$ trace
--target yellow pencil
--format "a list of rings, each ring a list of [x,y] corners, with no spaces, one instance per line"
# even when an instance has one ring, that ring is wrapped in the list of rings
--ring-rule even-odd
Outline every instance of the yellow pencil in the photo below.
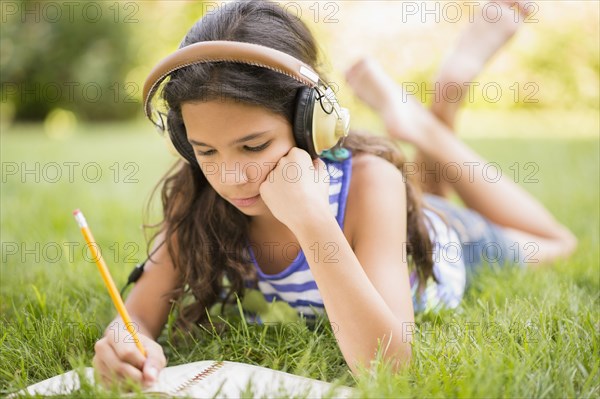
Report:
[[[114,304],[119,314],[123,320],[127,329],[132,336],[136,345],[144,357],[146,357],[146,351],[139,339],[124,304],[107,267],[96,245],[95,241],[84,217],[82,213],[78,208],[73,213],[76,220],[86,241],[107,288]]]

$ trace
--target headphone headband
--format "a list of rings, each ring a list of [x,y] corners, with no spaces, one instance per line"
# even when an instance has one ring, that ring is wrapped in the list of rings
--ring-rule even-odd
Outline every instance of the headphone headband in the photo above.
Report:
[[[267,68],[286,75],[309,87],[326,86],[321,80],[316,72],[308,65],[288,54],[272,48],[251,43],[228,41],[207,41],[196,43],[183,47],[165,58],[154,67],[145,81],[143,89],[144,110],[147,117],[151,120],[151,109],[150,104],[153,96],[160,83],[171,73],[186,66],[206,62],[238,62]]]
[[[164,113],[156,112],[161,123],[153,120],[152,99],[161,84],[172,72],[190,65],[209,62],[234,62],[247,64],[269,69],[297,80],[303,85],[296,93],[293,121],[293,134],[297,146],[305,150],[314,158],[342,143],[349,130],[349,113],[347,109],[340,107],[333,91],[309,65],[286,53],[259,44],[231,41],[206,41],[192,44],[179,49],[159,62],[152,70],[144,83],[143,96],[145,114],[161,131],[165,132]],[[187,140],[185,129],[177,126],[168,126],[167,144],[187,162],[191,164],[198,164],[192,147]]]

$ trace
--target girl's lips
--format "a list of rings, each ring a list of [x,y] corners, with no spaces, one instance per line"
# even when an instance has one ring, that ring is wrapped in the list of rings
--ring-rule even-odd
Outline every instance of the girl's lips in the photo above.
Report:
[[[257,202],[260,197],[260,194],[250,198],[242,199],[231,199],[231,202],[235,205],[241,207],[247,207],[252,205],[256,202]]]

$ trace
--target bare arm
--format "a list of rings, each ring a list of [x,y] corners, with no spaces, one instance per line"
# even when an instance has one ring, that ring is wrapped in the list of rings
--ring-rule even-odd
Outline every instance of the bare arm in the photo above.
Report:
[[[159,372],[167,364],[162,348],[156,341],[166,321],[170,308],[170,298],[167,294],[178,285],[179,279],[168,253],[167,246],[163,244],[146,264],[144,272],[134,287],[126,302],[126,307],[138,333],[139,338],[148,355],[144,358],[127,332],[120,317],[116,318],[107,328],[104,335],[95,345],[94,367],[105,385],[127,378],[146,384],[150,384],[155,381]],[[157,238],[155,246],[164,240],[164,235],[160,234]]]
[[[152,257],[152,259],[147,261],[140,279],[136,283],[130,293],[126,301],[126,307],[134,321],[139,324],[140,331],[156,340],[160,334],[166,322],[171,306],[169,292],[177,287],[179,283],[179,274],[175,269],[165,244],[160,247]],[[155,246],[153,249],[164,240],[164,233],[160,233],[155,242]]]
[[[342,352],[350,368],[356,373],[358,363],[366,364],[375,357],[378,340],[382,341],[383,347],[389,346],[384,356],[398,367],[411,359],[411,332],[414,319],[406,256],[403,245],[406,241],[406,200],[405,187],[401,173],[392,165],[378,157],[373,157],[354,173],[351,182],[363,186],[354,208],[359,213],[356,233],[353,240],[355,248],[351,248],[335,219],[331,214],[312,215],[305,219],[305,223],[293,229],[304,251],[308,254],[307,259],[322,296],[326,310]],[[325,245],[333,246],[338,253],[329,258],[323,255],[332,252],[326,250]],[[318,247],[320,256],[315,256],[315,242]]]

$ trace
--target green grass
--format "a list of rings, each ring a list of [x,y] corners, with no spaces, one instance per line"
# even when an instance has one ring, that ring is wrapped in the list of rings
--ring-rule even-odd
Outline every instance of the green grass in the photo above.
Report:
[[[557,219],[571,228],[581,242],[575,256],[542,271],[486,271],[475,281],[458,310],[417,316],[413,362],[409,368],[395,376],[379,361],[373,373],[353,379],[325,319],[316,328],[304,325],[260,327],[232,321],[223,334],[203,330],[181,337],[160,336],[170,365],[208,359],[219,359],[251,363],[323,380],[335,381],[358,388],[359,397],[596,397],[600,394],[599,237],[599,142],[597,138],[560,138],[560,132],[549,131],[548,138],[471,138],[467,142],[487,159],[500,163],[503,173],[515,173],[509,167],[519,161],[521,173],[519,183],[544,203]],[[70,212],[75,208],[83,209],[119,288],[135,263],[145,257],[142,211],[150,191],[172,159],[149,127],[134,125],[80,126],[77,134],[62,141],[47,138],[38,126],[20,126],[2,135],[1,232],[2,236],[0,362],[0,394],[4,394],[82,365],[91,365],[93,345],[115,313],[94,264],[84,258],[82,238]],[[536,162],[536,183],[523,181],[525,162]],[[22,165],[32,169],[38,161],[40,170],[21,176]],[[80,397],[101,394],[92,387],[85,387]],[[65,162],[76,162],[72,183]],[[94,166],[98,163],[103,176],[95,183]],[[514,121],[507,113],[501,121],[508,126]],[[55,177],[56,166],[64,173],[60,179]],[[88,175],[82,175],[83,165],[88,165]],[[574,124],[572,129],[592,129]],[[11,174],[15,166],[20,173]]]

